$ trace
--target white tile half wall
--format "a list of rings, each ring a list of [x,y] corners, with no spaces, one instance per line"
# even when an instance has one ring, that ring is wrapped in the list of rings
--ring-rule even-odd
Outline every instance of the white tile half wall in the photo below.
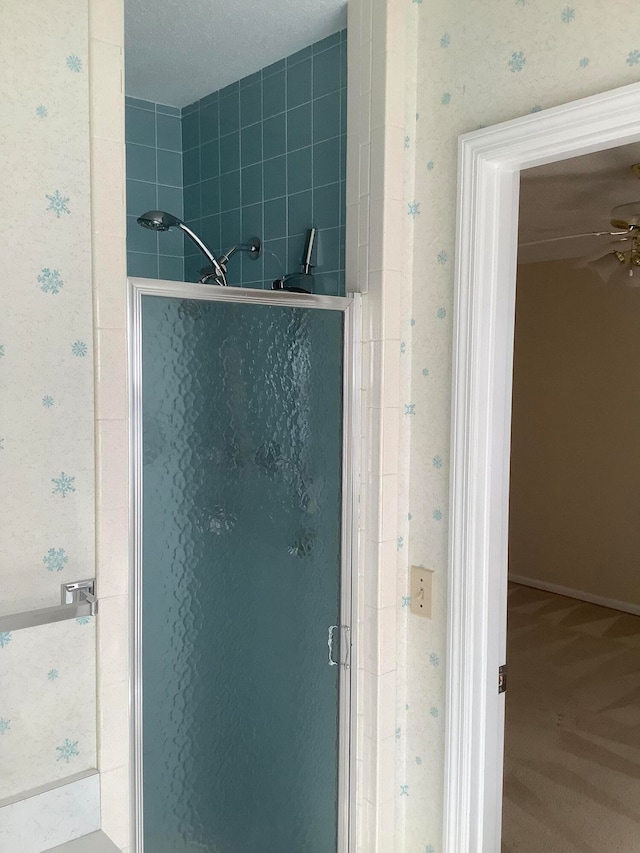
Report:
[[[413,171],[404,165],[403,144],[406,111],[415,113],[415,88],[404,83],[415,53],[406,5],[390,0],[350,0],[348,25],[349,67],[348,92],[346,284],[348,290],[363,293],[363,320],[361,448],[362,493],[359,544],[359,663],[357,782],[357,852],[362,853],[387,853],[403,850],[401,828],[405,797],[403,725],[405,706],[403,683],[405,614],[398,605],[406,591],[406,558],[403,549],[403,520],[407,518],[408,458],[401,463],[400,444],[408,445],[412,406],[408,404],[409,362],[403,359],[402,328],[410,322],[410,290],[412,255],[412,234],[402,227],[406,176],[413,181]]]
[[[5,853],[42,853],[74,839],[93,833],[100,826],[100,801],[99,778],[96,770],[78,774],[53,787],[47,786],[27,792],[24,796],[0,801],[0,852]]]
[[[98,720],[98,767],[100,771],[102,830],[122,851],[130,848],[129,752],[129,631],[128,612],[129,558],[128,423],[125,237],[124,94],[124,0],[89,0],[89,29],[91,173],[91,232],[95,342],[96,532],[96,576],[100,609],[97,627]]]

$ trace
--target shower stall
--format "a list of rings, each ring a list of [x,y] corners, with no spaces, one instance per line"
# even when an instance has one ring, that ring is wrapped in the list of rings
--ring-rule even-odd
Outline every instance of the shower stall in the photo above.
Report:
[[[353,817],[355,686],[355,567],[357,520],[357,366],[358,299],[137,279],[130,279],[131,456],[133,493],[132,675],[135,853],[345,853],[352,849]]]

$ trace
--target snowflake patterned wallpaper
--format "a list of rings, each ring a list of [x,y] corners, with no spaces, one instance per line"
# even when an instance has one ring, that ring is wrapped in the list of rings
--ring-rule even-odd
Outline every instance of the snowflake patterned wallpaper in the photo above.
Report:
[[[399,617],[406,633],[400,642],[406,645],[406,670],[411,672],[398,714],[398,800],[403,821],[399,825],[398,849],[411,853],[441,853],[444,752],[444,708],[446,645],[446,591],[452,319],[458,134],[640,80],[640,29],[633,0],[561,2],[552,0],[470,0],[457,4],[442,0],[407,0],[407,33],[417,33],[417,102],[405,129],[404,153],[414,177],[405,183],[406,225],[415,242],[412,307],[405,319],[401,354],[410,383],[403,409],[405,422],[410,421],[410,482],[408,511],[401,515],[398,546],[406,556],[405,565],[420,564],[436,570],[434,620],[418,620],[408,614],[408,582],[405,574],[398,596]]]
[[[1,613],[11,613],[59,604],[61,583],[94,575],[94,478],[91,250],[89,171],[88,0],[67,0],[54,4],[24,0],[3,17],[0,45],[3,65],[0,87],[3,121],[0,131],[0,154],[6,212],[0,227],[0,246],[4,307],[0,315],[0,499],[2,506],[2,553],[0,559]],[[86,619],[0,634],[0,798],[95,766],[95,638],[93,620]]]

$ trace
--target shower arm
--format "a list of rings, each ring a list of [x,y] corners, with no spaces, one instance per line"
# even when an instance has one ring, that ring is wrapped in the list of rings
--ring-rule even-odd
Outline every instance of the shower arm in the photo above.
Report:
[[[206,256],[214,270],[216,275],[224,277],[226,260],[218,260],[198,236],[187,226],[183,222],[179,222],[177,226],[187,234],[203,253]]]
[[[218,262],[226,272],[228,262],[233,255],[238,251],[244,251],[254,256],[254,259],[258,257],[260,253],[261,245],[259,238],[250,238],[250,242],[235,245],[228,249],[221,257]]]

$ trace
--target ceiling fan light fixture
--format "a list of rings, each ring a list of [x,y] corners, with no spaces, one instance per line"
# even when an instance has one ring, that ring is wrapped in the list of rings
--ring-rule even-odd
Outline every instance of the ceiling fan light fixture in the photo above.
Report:
[[[611,225],[615,228],[621,230],[628,230],[635,227],[640,228],[640,201],[637,201],[614,207],[611,212]]]

